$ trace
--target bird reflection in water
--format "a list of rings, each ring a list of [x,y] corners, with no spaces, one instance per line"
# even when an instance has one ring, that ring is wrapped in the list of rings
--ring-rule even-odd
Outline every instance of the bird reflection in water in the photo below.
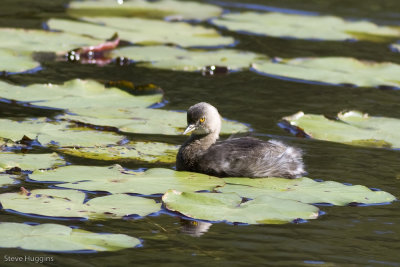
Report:
[[[181,219],[180,223],[181,225],[182,226],[180,232],[195,237],[199,237],[206,233],[210,227],[211,227],[212,223],[200,221],[191,220]]]

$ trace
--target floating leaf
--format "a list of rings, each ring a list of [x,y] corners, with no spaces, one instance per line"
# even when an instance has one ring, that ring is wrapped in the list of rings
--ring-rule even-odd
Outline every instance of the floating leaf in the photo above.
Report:
[[[90,180],[106,180],[109,178],[119,180],[126,178],[130,178],[129,174],[134,174],[134,172],[127,171],[119,165],[115,165],[107,167],[87,166],[73,165],[46,171],[40,170],[35,171],[28,176],[33,180],[39,181],[60,182],[76,182]]]
[[[22,144],[18,144],[9,139],[3,138],[0,137],[0,150],[4,150],[3,151],[7,150],[7,148],[16,147],[21,147],[24,145]],[[1,119],[0,121],[0,126],[1,124]]]
[[[341,119],[337,121],[328,119],[322,115],[306,114],[302,112],[283,118],[293,126],[298,127],[308,135],[313,138],[323,140],[344,143],[353,145],[372,146],[382,146],[387,147],[400,148],[400,119],[381,117],[374,117],[354,111],[343,113],[339,113],[338,117]]]
[[[128,47],[117,49],[112,52],[113,56],[127,57],[131,60],[149,62],[140,64],[142,66],[147,67],[185,71],[200,71],[203,67],[211,65],[222,66],[228,67],[231,70],[236,70],[247,69],[257,59],[264,59],[268,58],[254,53],[230,49],[224,49],[212,51],[190,50],[166,46],[147,46],[143,47]]]
[[[57,32],[53,32],[41,30],[32,30],[8,28],[0,28],[0,48],[10,49],[15,51],[44,52],[57,52],[68,51],[79,47],[95,45],[99,43],[99,41],[91,38],[74,34]]]
[[[161,203],[158,203],[154,200],[136,196],[132,196],[124,194],[115,194],[103,197],[98,197],[90,200],[83,205],[88,206],[88,210],[90,218],[100,218],[105,216],[101,213],[108,214],[113,214],[111,218],[115,218],[122,217],[128,215],[133,215],[146,216],[152,213],[158,212],[161,207]]]
[[[33,59],[33,52],[64,52],[75,48],[94,45],[99,43],[99,39],[95,40],[91,38],[74,34],[56,32],[52,32],[41,30],[32,30],[8,28],[0,28],[0,71],[13,72],[23,72],[38,67],[40,64]]]
[[[84,203],[85,197],[85,193],[74,190],[46,189],[38,189],[31,191],[28,195],[19,193],[8,193],[0,194],[0,202],[3,208],[21,213],[55,217],[85,218],[92,219],[119,218],[129,215],[136,214],[141,216],[145,216],[151,213],[157,212],[160,208],[160,204],[150,199],[122,194],[118,194],[94,198]]]
[[[283,199],[295,200],[304,203],[329,203],[335,205],[342,206],[351,203],[359,203],[370,204],[391,202],[395,200],[395,196],[383,191],[373,191],[364,186],[356,185],[351,186],[332,181],[318,182],[306,177],[297,179],[273,178],[259,178],[255,179],[247,178],[223,178],[227,184],[217,190],[224,193],[236,193],[243,197],[252,198],[256,198],[260,196],[268,196]]]
[[[12,184],[14,183],[14,179],[12,179],[10,175],[6,174],[0,174],[0,187],[6,186],[7,185]]]
[[[16,121],[5,119],[0,119],[0,137],[10,139],[13,141],[19,141],[25,136],[33,140],[37,139],[42,145],[48,145],[66,147],[64,146],[79,147],[87,147],[91,146],[115,144],[123,139],[123,136],[113,133],[93,130],[86,128],[79,128],[73,127],[74,125],[67,122],[46,122],[45,117],[33,120]]]
[[[150,169],[144,172],[132,172],[124,173],[120,166],[106,167],[80,166],[68,166],[57,169],[43,172],[34,172],[29,178],[39,181],[48,181],[69,182],[57,186],[65,188],[78,189],[92,191],[103,191],[113,193],[137,193],[147,195],[164,193],[169,189],[174,189],[184,191],[189,191],[212,190],[215,186],[220,186],[224,184],[223,180],[215,177],[197,173],[185,172],[179,172],[167,169],[158,168]]]
[[[214,19],[213,23],[219,26],[227,28],[233,31],[239,31],[249,33],[267,35],[277,37],[291,37],[303,39],[328,40],[335,40],[339,41],[353,39],[359,40],[384,41],[390,38],[395,38],[400,36],[400,27],[379,26],[371,22],[365,21],[353,21],[345,20],[339,17],[331,16],[317,16],[279,13],[266,13],[244,12],[242,13],[228,13],[223,15],[222,18]]]
[[[71,148],[63,148],[59,150],[62,152],[71,155],[87,158],[101,160],[135,160],[144,161],[152,163],[158,162],[169,163],[173,163],[175,162],[178,146],[159,142],[140,142],[132,141],[127,144],[119,146],[107,146],[93,147]]]
[[[378,117],[370,116],[368,114],[357,111],[352,110],[352,111],[338,113],[338,117],[340,120],[352,125],[356,126],[360,128],[369,129],[378,129],[384,132],[400,132],[400,119],[382,117]]]
[[[139,0],[124,0],[121,4],[115,1],[105,0],[98,0],[96,1],[90,0],[84,1],[75,1],[71,2],[68,9],[68,13],[75,16],[106,16],[137,17],[142,16],[148,18],[166,18],[166,17],[178,19],[195,20],[205,20],[212,17],[218,16],[222,13],[222,9],[218,6],[196,2],[168,0],[153,1]]]
[[[57,153],[45,154],[23,154],[7,152],[0,152],[0,171],[2,171],[16,167],[22,170],[28,170],[47,169],[66,164],[66,163]]]
[[[0,72],[2,71],[13,72],[17,73],[18,72],[22,72],[35,68],[39,66],[39,63],[34,61],[30,54],[14,51],[10,49],[4,49],[0,48],[0,59],[1,57],[0,66]]]
[[[219,186],[225,184],[222,180],[218,178],[202,174],[185,172],[178,172],[168,169],[154,168],[134,176],[130,176],[120,179],[114,179],[111,177],[102,180],[98,179],[93,179],[90,181],[84,181],[76,183],[68,183],[57,185],[60,187],[93,191],[103,191],[113,193],[137,193],[146,195],[161,194],[170,189],[175,189],[180,190],[191,191],[212,190],[215,186]]]
[[[105,251],[114,251],[126,248],[134,247],[142,243],[136,238],[121,234],[99,234],[78,229],[74,229],[67,226],[55,224],[43,224],[31,226],[26,224],[2,222],[0,225],[0,247],[7,248],[19,248],[28,250],[64,252]]]
[[[49,123],[45,124],[38,135],[38,141],[43,145],[48,145],[62,147],[85,147],[106,145],[115,144],[123,139],[123,136],[114,133],[94,130],[86,128],[70,128],[68,123],[63,122],[58,124],[53,124]]]
[[[186,117],[186,113],[180,112],[157,109],[153,109],[116,107],[111,107],[106,109],[96,110],[89,108],[74,109],[72,110],[76,115],[69,115],[67,114],[59,117],[65,119],[100,126],[108,126],[115,127],[124,132],[139,133],[172,135],[181,134],[184,130],[187,124]],[[221,132],[223,134],[230,134],[240,132],[246,132],[250,129],[245,125],[241,123],[233,121],[223,120]]]
[[[18,86],[14,86],[4,82],[0,82],[0,97],[20,101],[30,102],[36,105],[63,109],[82,108],[88,107],[105,109],[116,106],[121,107],[147,107],[162,100],[162,94],[156,94],[140,96],[134,96],[124,91],[114,87],[107,88],[101,83],[91,80],[84,80],[76,79],[66,82],[62,85],[48,84],[34,84],[26,87]]]
[[[400,87],[400,65],[388,62],[381,63],[365,61],[361,61],[353,58],[337,57],[326,57],[324,58],[299,58],[284,60],[279,62],[265,61],[259,61],[253,65],[253,69],[260,73],[264,73],[270,75],[285,77],[296,79],[320,82],[326,84],[336,84],[334,85],[350,84],[363,87],[375,87],[379,86]]]
[[[179,192],[175,190],[169,190],[162,198],[165,205],[169,210],[176,211],[186,216],[193,218],[202,220],[235,222],[253,224],[272,224],[289,222],[298,219],[314,219],[318,217],[318,208],[314,206],[295,201],[276,198],[268,196],[261,196],[249,201],[243,203],[242,199],[239,195],[232,193],[197,193]]]
[[[17,121],[6,119],[0,119],[0,137],[7,139],[9,139],[14,142],[21,140],[25,136],[33,140],[37,137],[38,134],[41,130],[45,122],[45,118],[41,118],[37,119],[30,119],[22,121]]]
[[[119,38],[126,41],[137,44],[175,44],[186,47],[191,46],[215,46],[230,45],[234,43],[234,39],[230,37],[223,37],[214,29],[201,26],[193,26],[184,22],[171,22],[156,20],[137,18],[100,17],[91,18],[85,17],[83,22],[59,19],[52,19],[47,22],[51,29],[72,33],[84,35],[89,35],[95,38],[102,40],[109,38],[117,33]]]

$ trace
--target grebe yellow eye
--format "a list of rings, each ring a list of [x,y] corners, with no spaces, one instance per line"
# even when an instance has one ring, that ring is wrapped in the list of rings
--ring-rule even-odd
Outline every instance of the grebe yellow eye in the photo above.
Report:
[[[200,118],[199,122],[200,120],[200,123],[203,123],[205,121],[205,117],[201,117],[203,118]]]

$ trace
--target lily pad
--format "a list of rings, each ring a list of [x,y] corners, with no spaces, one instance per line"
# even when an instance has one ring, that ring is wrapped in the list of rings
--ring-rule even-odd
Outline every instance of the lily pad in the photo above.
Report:
[[[92,39],[92,38],[69,33],[53,32],[41,30],[32,30],[9,28],[0,28],[0,48],[6,48],[14,51],[37,52],[57,52],[68,51],[79,47],[95,45],[99,43],[99,40]]]
[[[117,143],[121,141],[124,137],[115,133],[102,131],[97,131],[92,129],[86,128],[68,127],[71,125],[65,121],[60,123],[54,124],[49,123],[45,124],[38,135],[37,139],[42,145],[62,147],[83,147],[112,145]]]
[[[98,0],[96,1],[90,0],[84,1],[75,1],[71,2],[68,9],[68,13],[75,16],[108,16],[135,17],[158,18],[182,19],[189,20],[205,20],[212,17],[218,16],[222,13],[222,9],[218,6],[196,2],[168,0],[153,1],[139,0],[125,0],[121,2],[106,0]]]
[[[41,224],[33,226],[21,223],[14,223],[2,222],[0,225],[0,247],[5,248],[19,248],[29,250],[41,251],[70,252],[99,251],[114,251],[122,249],[135,247],[141,243],[139,239],[122,234],[108,234],[102,233],[100,234],[73,228],[67,226],[55,224]]]
[[[168,190],[173,189],[189,191],[193,191],[212,190],[214,187],[223,185],[224,183],[221,179],[214,177],[197,173],[179,172],[167,169],[155,168],[157,169],[150,169],[143,173],[139,173],[135,176],[130,177],[126,177],[122,179],[114,179],[111,177],[106,180],[92,179],[92,181],[85,181],[73,183],[58,184],[59,187],[92,191],[102,191],[109,192],[113,194],[118,193],[137,193],[147,195],[158,194],[162,194]]]
[[[85,197],[85,193],[74,190],[46,189],[38,189],[31,191],[28,195],[19,193],[8,193],[0,194],[0,203],[4,209],[16,211],[20,213],[30,214],[53,217],[81,218],[92,219],[121,218],[125,216],[134,214],[144,216],[159,211],[161,204],[157,203],[153,200],[135,196],[131,196],[124,194],[118,194],[94,198],[84,203]]]
[[[38,67],[40,64],[33,59],[33,52],[64,52],[76,48],[87,46],[95,45],[99,43],[99,41],[91,38],[74,34],[57,32],[52,32],[41,30],[31,30],[8,28],[0,28],[0,58],[2,59],[0,63],[0,71],[4,71],[14,73],[24,72]]]
[[[316,139],[344,143],[354,145],[370,146],[374,147],[379,146],[396,148],[400,148],[400,119],[392,118],[367,116],[369,115],[356,111],[351,111],[338,114],[339,120],[336,121],[328,119],[322,115],[308,114],[301,112],[295,114],[284,118],[283,119],[287,121],[293,126],[298,128],[298,130],[303,131],[309,136]]]
[[[146,67],[184,71],[200,71],[203,67],[212,65],[219,66],[224,66],[229,68],[229,70],[237,70],[248,69],[252,63],[259,59],[267,59],[267,57],[255,53],[229,49],[222,49],[213,51],[195,50],[187,50],[179,48],[166,46],[147,46],[143,47],[126,47],[114,50],[111,55],[115,56],[126,57],[135,61],[145,61],[139,65]]]
[[[119,146],[103,146],[93,147],[71,148],[62,148],[58,151],[71,155],[86,158],[101,160],[137,160],[152,163],[158,162],[167,163],[173,163],[175,162],[178,146],[159,142],[141,142],[132,141],[127,144]]]
[[[126,170],[119,165],[114,165],[106,167],[90,166],[70,165],[65,167],[64,167],[46,171],[42,170],[38,170],[29,175],[30,179],[38,181],[61,182],[76,182],[96,179],[97,180],[106,180],[110,178],[119,180],[128,177],[129,179],[129,174],[133,175],[134,172]]]
[[[167,209],[178,212],[189,217],[202,220],[215,221],[222,221],[255,224],[273,224],[289,222],[298,219],[316,219],[318,216],[318,208],[314,206],[295,201],[276,198],[269,196],[261,196],[255,199],[243,203],[242,198],[238,195],[234,193],[201,193],[179,192],[174,190],[170,190],[161,198]]]
[[[16,167],[22,170],[31,170],[31,171],[39,169],[47,169],[66,164],[66,163],[57,153],[45,154],[25,154],[6,152],[0,152],[0,171],[2,171]]]
[[[243,197],[250,198],[256,198],[262,196],[268,196],[283,199],[295,200],[304,203],[327,203],[335,205],[342,206],[352,203],[374,204],[379,203],[393,202],[396,198],[389,193],[382,191],[373,191],[366,187],[361,185],[346,185],[333,181],[317,182],[309,178],[304,177],[297,179],[273,178],[259,178],[255,179],[247,178],[224,178],[226,185],[216,189],[224,193],[236,193]]]
[[[1,57],[0,66],[0,72],[3,71],[14,73],[22,72],[39,67],[40,64],[38,62],[34,61],[32,57],[27,53],[20,52],[14,51],[10,49],[4,49],[0,48],[0,59]]]
[[[353,111],[342,112],[338,113],[338,118],[342,121],[355,126],[366,129],[378,129],[382,131],[391,132],[400,132],[400,119],[382,117],[378,117],[370,116],[368,114],[357,111],[351,110]]]
[[[253,65],[253,69],[258,72],[270,75],[285,77],[301,80],[314,81],[325,84],[344,85],[350,84],[362,87],[378,87],[376,86],[400,87],[400,65],[388,62],[379,63],[377,62],[363,61],[352,58],[338,57],[326,57],[324,58],[299,58],[283,60],[279,62],[265,61],[261,61],[257,62]]]
[[[340,41],[349,39],[354,40],[384,41],[390,38],[395,38],[400,36],[400,27],[380,26],[368,21],[353,21],[345,20],[339,17],[331,16],[319,16],[277,13],[274,12],[268,13],[242,12],[244,13],[228,13],[219,18],[212,21],[215,25],[229,29],[228,30],[279,37],[291,37],[303,39],[320,40],[331,40]]]
[[[42,145],[47,145],[64,147],[68,146],[73,147],[84,147],[115,144],[123,139],[125,137],[114,133],[101,131],[85,128],[77,128],[76,125],[66,122],[47,122],[45,118],[40,118],[36,119],[30,119],[22,121],[16,121],[5,119],[0,119],[0,137],[12,140],[13,141],[19,141],[25,136],[33,140],[37,139]]]
[[[77,115],[71,115],[67,114],[60,117],[60,118],[68,120],[77,121],[84,123],[101,126],[109,126],[118,128],[122,132],[171,135],[181,134],[184,130],[187,124],[186,119],[186,113],[180,112],[157,109],[151,109],[123,107],[111,107],[100,111],[89,108],[75,108],[71,110]],[[230,134],[240,132],[246,132],[250,129],[245,125],[236,121],[223,120],[221,132],[223,134]]]
[[[145,45],[152,44],[174,44],[186,47],[195,46],[200,46],[205,47],[230,45],[234,43],[233,37],[223,37],[214,29],[201,26],[193,26],[185,22],[172,22],[156,20],[136,18],[102,17],[91,18],[85,17],[83,22],[59,19],[52,19],[47,22],[51,29],[77,34],[86,35],[102,40],[107,39],[117,33],[119,38],[132,43]]]
[[[0,187],[6,186],[7,185],[12,184],[16,181],[12,178],[11,178],[12,176],[8,174],[0,174]]]
[[[50,181],[67,182],[56,186],[66,188],[93,191],[103,191],[113,193],[137,193],[146,195],[159,194],[164,194],[168,189],[173,189],[190,192],[204,190],[211,190],[217,186],[221,186],[224,184],[223,180],[215,177],[197,173],[185,172],[179,172],[168,169],[158,168],[150,169],[144,172],[123,172],[118,165],[111,167],[75,166],[68,166],[49,171],[35,172],[29,176],[31,179],[39,181]]]
[[[51,84],[34,84],[26,87],[10,85],[4,82],[0,82],[0,97],[13,100],[29,102],[39,106],[43,106],[63,109],[80,108],[86,107],[107,109],[109,107],[114,107],[118,102],[118,107],[147,107],[162,100],[162,94],[157,94],[138,96],[134,96],[120,89],[113,87],[107,88],[101,83],[91,80],[84,80],[77,79],[68,81],[61,85]]]
[[[29,119],[21,121],[17,121],[6,119],[0,119],[0,137],[7,139],[9,139],[14,142],[21,140],[25,136],[33,140],[37,137],[38,134],[41,130],[46,120],[45,118],[40,118],[36,119]]]
[[[0,150],[4,151],[8,150],[6,149],[8,148],[23,147],[24,145],[23,144],[19,144],[9,139],[3,138],[0,137]],[[1,124],[1,120],[0,122]]]

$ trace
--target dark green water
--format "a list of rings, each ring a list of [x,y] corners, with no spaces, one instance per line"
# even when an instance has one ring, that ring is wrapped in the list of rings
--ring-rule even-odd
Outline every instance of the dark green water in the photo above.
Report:
[[[281,266],[307,266],[311,265],[338,266],[400,266],[400,202],[395,202],[389,205],[358,207],[320,207],[325,213],[319,219],[300,224],[241,226],[222,223],[213,224],[205,234],[199,237],[193,237],[182,232],[183,224],[178,216],[164,213],[143,219],[113,220],[101,222],[93,221],[59,221],[25,217],[0,211],[0,220],[10,222],[59,223],[97,232],[122,233],[141,238],[143,242],[143,247],[113,252],[82,254],[67,254],[23,251],[16,249],[0,249],[0,265],[14,266],[3,261],[3,255],[14,256],[52,256],[55,260],[44,264],[62,266],[101,266],[148,265],[177,266],[181,265],[238,266],[262,265]],[[154,82],[165,90],[166,109],[185,110],[191,105],[200,101],[206,101],[215,105],[224,117],[248,123],[260,138],[274,137],[302,148],[305,152],[305,160],[310,177],[368,186],[385,190],[399,197],[400,179],[400,150],[394,150],[354,147],[334,143],[295,138],[277,126],[280,118],[301,110],[310,113],[321,113],[332,116],[344,109],[357,109],[374,115],[400,118],[400,91],[371,88],[355,88],[319,85],[286,81],[263,76],[249,71],[205,78],[199,74],[152,70],[130,66],[120,67],[113,65],[101,67],[68,63],[44,63],[43,70],[35,74],[13,75],[2,79],[20,84],[60,82],[75,78],[112,79],[130,80],[137,84]],[[357,58],[400,63],[400,55],[390,51],[387,43],[351,42],[316,42],[243,35],[223,31],[239,40],[238,48],[281,57],[324,56],[351,56]],[[224,3],[243,3],[337,15],[352,19],[370,19],[378,23],[400,25],[400,1],[379,1],[334,0],[326,1],[236,0]],[[22,1],[0,0],[0,27],[40,28],[47,17],[64,17],[64,4],[69,1],[28,0]],[[50,111],[25,108],[7,104],[0,104],[1,117],[50,116]],[[157,139],[180,144],[186,137],[173,137],[153,136]],[[67,158],[72,164],[111,164],[83,160],[75,158]],[[123,166],[131,168],[154,167],[158,165],[127,163]],[[137,135],[129,135],[132,139],[144,137]],[[34,263],[23,263],[27,265],[37,265]],[[15,191],[19,186],[8,190]],[[30,183],[29,188],[36,187]]]

